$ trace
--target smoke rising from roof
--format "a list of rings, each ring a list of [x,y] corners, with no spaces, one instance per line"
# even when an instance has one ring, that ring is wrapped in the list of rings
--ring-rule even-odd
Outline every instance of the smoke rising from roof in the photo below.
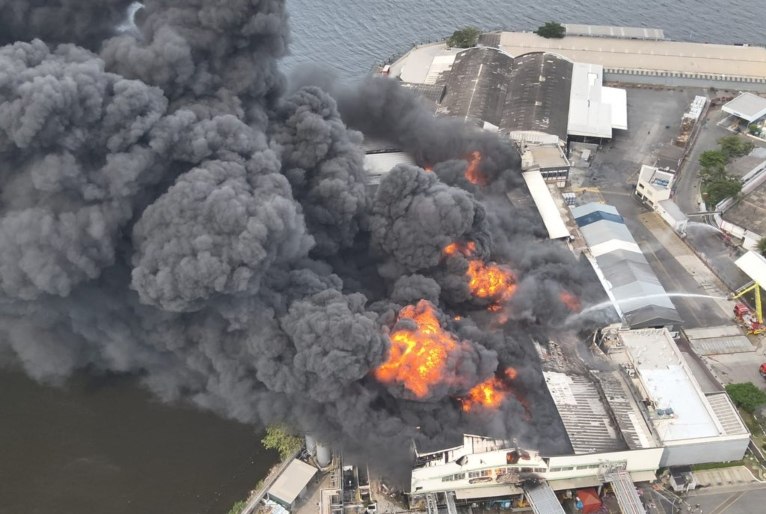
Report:
[[[2,41],[26,39],[0,48],[0,355],[10,355],[35,379],[57,383],[76,371],[132,373],[163,400],[191,403],[240,421],[259,425],[280,422],[342,447],[349,456],[377,456],[376,464],[396,466],[407,459],[409,439],[424,447],[443,444],[468,431],[518,439],[521,444],[555,449],[566,443],[564,433],[543,384],[531,338],[544,340],[567,311],[557,298],[563,288],[578,296],[591,294],[591,278],[564,248],[540,239],[541,221],[509,204],[502,192],[521,185],[518,155],[509,144],[455,120],[435,119],[414,95],[388,80],[372,79],[347,87],[318,76],[288,93],[277,63],[287,50],[287,19],[283,0],[147,0],[137,20],[138,32],[115,33],[129,1],[0,2]],[[386,360],[391,344],[388,336],[402,307],[424,299],[435,305],[449,330],[472,346],[454,365],[466,383],[425,399],[412,399],[375,380],[371,373]],[[464,258],[443,259],[442,248],[455,240],[475,242],[478,257],[508,264],[519,275],[518,291],[504,308],[508,323],[499,326],[468,293]],[[454,397],[492,374],[497,362],[520,370],[515,386],[527,405],[511,397],[498,411],[463,413]],[[436,172],[402,165],[385,177],[374,195],[366,188],[361,133],[393,140]],[[464,180],[467,154],[481,152],[481,170],[491,183],[485,190]]]

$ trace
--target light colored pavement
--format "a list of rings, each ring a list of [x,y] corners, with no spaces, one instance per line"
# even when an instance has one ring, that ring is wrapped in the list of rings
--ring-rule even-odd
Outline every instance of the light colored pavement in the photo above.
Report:
[[[733,383],[751,382],[766,392],[766,380],[760,376],[758,369],[761,363],[766,362],[766,357],[762,348],[755,352],[717,355],[713,356],[706,356],[702,358],[719,382],[725,385]]]
[[[681,512],[686,513],[711,514],[752,514],[764,512],[766,503],[766,484],[755,482],[757,483],[745,483],[728,486],[704,488],[691,493],[685,498],[686,502]]]
[[[694,472],[698,485],[702,487],[719,486],[728,486],[755,483],[759,483],[748,469],[744,466],[733,466],[731,467],[697,471]]]
[[[599,64],[606,68],[651,70],[747,77],[766,78],[766,48],[681,42],[577,37],[566,37],[562,39],[547,39],[530,32],[503,32],[501,36],[501,48],[512,56],[516,56],[531,52],[550,52],[558,54],[577,62]]]

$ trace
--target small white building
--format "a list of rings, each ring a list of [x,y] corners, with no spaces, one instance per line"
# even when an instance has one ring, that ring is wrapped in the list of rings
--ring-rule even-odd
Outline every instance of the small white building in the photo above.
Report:
[[[679,234],[685,234],[688,222],[688,218],[681,210],[673,200],[668,199],[659,201],[655,209],[657,212],[670,227]]]
[[[267,498],[283,506],[288,510],[292,509],[297,499],[299,499],[305,491],[308,484],[318,471],[317,468],[295,458],[287,467],[272,485],[267,492]]]
[[[627,130],[627,95],[624,89],[611,88],[603,86],[603,66],[595,64],[574,63],[573,67],[570,94],[567,135],[591,140],[611,139],[613,129]]]
[[[722,108],[723,111],[745,121],[749,124],[754,122],[766,116],[766,98],[761,97],[751,93],[746,92],[741,94],[726,104]]]
[[[662,170],[652,166],[642,165],[638,179],[635,192],[637,196],[656,210],[659,202],[670,198],[672,186],[675,175],[668,170]]]

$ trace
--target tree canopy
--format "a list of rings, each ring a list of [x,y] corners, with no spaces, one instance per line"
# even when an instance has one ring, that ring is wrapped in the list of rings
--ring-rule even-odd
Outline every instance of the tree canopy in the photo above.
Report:
[[[699,163],[703,170],[709,172],[713,172],[717,170],[723,170],[727,161],[726,155],[721,150],[709,150],[702,153],[699,158]]]
[[[725,388],[732,400],[737,406],[752,414],[758,407],[766,402],[766,393],[750,382],[745,383],[739,383],[726,385]]]
[[[742,184],[739,179],[729,176],[715,178],[708,181],[703,181],[703,197],[707,206],[714,209],[722,200],[730,197],[734,197],[739,194],[742,188]]]
[[[762,237],[757,244],[757,248],[760,253],[764,256],[766,256],[766,237]]]
[[[542,37],[547,38],[563,38],[565,35],[565,27],[558,23],[553,21],[547,22],[536,30],[535,33]]]
[[[266,434],[261,442],[265,448],[277,450],[280,456],[283,460],[289,457],[302,446],[303,438],[293,435],[283,426],[276,425],[267,427]]]
[[[463,48],[467,48],[475,46],[481,33],[478,28],[469,26],[455,31],[447,40],[447,45],[450,47]]]
[[[727,161],[729,161],[735,158],[747,155],[755,148],[753,143],[737,136],[738,135],[729,135],[721,138],[718,142],[721,147],[721,151],[725,157]]]

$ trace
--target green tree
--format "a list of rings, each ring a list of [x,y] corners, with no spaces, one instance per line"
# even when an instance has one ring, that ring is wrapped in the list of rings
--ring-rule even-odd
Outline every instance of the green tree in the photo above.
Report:
[[[448,47],[467,48],[475,46],[481,33],[478,28],[469,26],[456,31],[448,38],[447,43]]]
[[[757,136],[761,134],[761,129],[757,124],[753,123],[752,123],[748,125],[748,129],[749,133]]]
[[[725,389],[735,404],[747,412],[752,413],[761,405],[766,403],[766,393],[750,382],[745,383],[739,383],[726,385]]]
[[[757,248],[760,253],[764,256],[766,256],[766,236],[761,238],[757,244]]]
[[[244,509],[246,505],[246,501],[242,500],[240,500],[233,504],[227,514],[240,514]]]
[[[558,23],[553,21],[549,21],[535,31],[535,33],[542,37],[547,38],[561,38],[565,37],[565,27]]]
[[[284,427],[279,425],[268,426],[265,435],[261,442],[265,448],[277,450],[280,456],[283,460],[290,456],[301,447],[303,440],[301,437],[293,435]]]
[[[740,180],[729,176],[725,176],[722,178],[717,178],[707,181],[703,181],[703,196],[706,204],[709,208],[713,208],[724,199],[738,195],[742,188],[742,184]]]
[[[725,157],[727,162],[734,158],[741,157],[749,154],[754,147],[753,143],[735,135],[721,137],[718,142],[721,147],[721,151]]]
[[[723,172],[727,159],[723,152],[716,150],[709,150],[702,153],[699,158],[699,163],[702,168],[710,173],[720,170]]]

